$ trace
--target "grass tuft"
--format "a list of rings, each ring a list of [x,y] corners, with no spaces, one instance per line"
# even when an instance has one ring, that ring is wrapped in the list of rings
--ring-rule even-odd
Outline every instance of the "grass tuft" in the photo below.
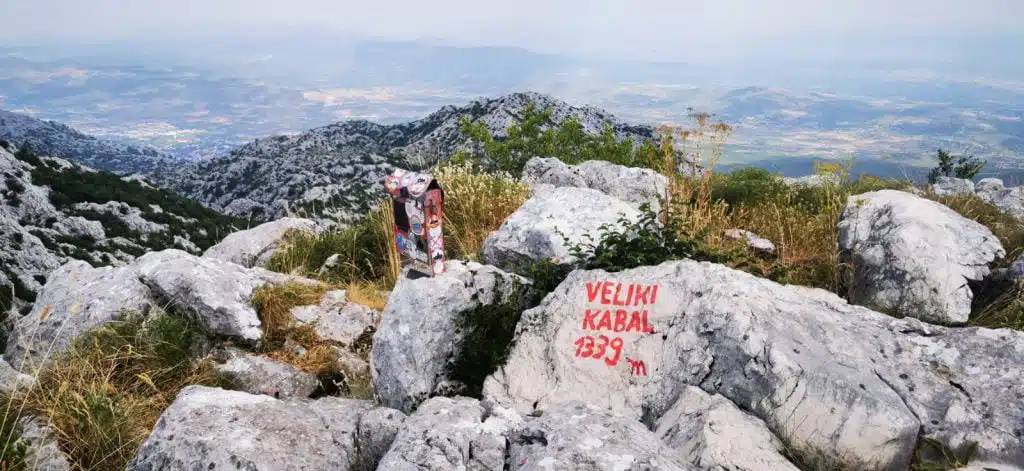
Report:
[[[55,357],[38,375],[36,387],[16,392],[11,396],[7,419],[26,414],[40,416],[52,425],[60,447],[77,469],[100,470],[123,470],[152,429],[160,415],[184,386],[192,384],[217,385],[217,378],[211,361],[195,359],[204,342],[203,334],[186,320],[160,312],[153,312],[147,317],[134,313],[125,313],[121,319],[88,332],[77,337],[68,351]]]

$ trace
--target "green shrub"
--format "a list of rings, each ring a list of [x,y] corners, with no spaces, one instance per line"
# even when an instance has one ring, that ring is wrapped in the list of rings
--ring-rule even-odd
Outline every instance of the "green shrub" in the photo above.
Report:
[[[707,231],[700,231],[686,236],[685,220],[670,212],[666,214],[666,221],[663,225],[659,223],[655,214],[649,210],[649,205],[644,203],[641,207],[642,217],[635,222],[623,217],[617,221],[623,229],[618,229],[610,225],[604,225],[600,228],[598,240],[588,237],[586,242],[576,244],[570,247],[570,253],[579,260],[583,269],[601,269],[613,272],[643,266],[654,266],[670,260],[690,259],[723,263],[741,255],[712,248],[707,243]]]
[[[763,169],[755,167],[747,167],[724,174],[716,174],[712,182],[712,191],[711,195],[712,201],[724,201],[732,207],[743,205],[754,205],[759,203],[778,199],[790,190],[780,176]]]
[[[22,438],[22,432],[20,408],[17,404],[12,403],[8,398],[0,398],[3,410],[3,415],[0,419],[0,469],[7,471],[25,471],[31,469],[26,461],[28,445]]]
[[[38,374],[37,387],[15,393],[11,400],[24,405],[25,412],[37,415],[54,426],[60,448],[68,457],[75,469],[120,470],[130,461],[155,424],[159,416],[183,387],[192,384],[217,385],[212,362],[196,359],[205,341],[203,333],[184,318],[154,311],[148,316],[126,312],[120,320],[89,331],[77,337],[68,351],[56,356]]]
[[[459,394],[481,398],[484,380],[501,366],[505,364],[511,349],[516,327],[523,311],[531,307],[532,302],[525,302],[514,295],[509,301],[488,305],[483,305],[465,313],[456,319],[456,327],[463,337],[463,347],[451,366],[449,377],[463,384],[466,389]],[[511,291],[516,294],[519,290],[519,286],[512,286]]]
[[[954,177],[965,179],[972,179],[983,169],[987,162],[969,155],[956,157],[955,162],[953,156],[943,149],[937,149],[937,155],[938,165],[930,171],[927,177],[929,183],[934,184],[940,176]]]

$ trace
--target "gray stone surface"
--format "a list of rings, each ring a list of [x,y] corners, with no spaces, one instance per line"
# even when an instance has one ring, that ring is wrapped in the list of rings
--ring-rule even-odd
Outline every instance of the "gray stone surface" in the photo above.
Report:
[[[371,364],[377,397],[383,405],[407,412],[413,411],[421,402],[434,395],[458,394],[461,388],[450,380],[452,362],[461,352],[462,340],[458,327],[459,317],[478,308],[511,302],[526,303],[529,295],[529,282],[521,277],[503,272],[497,268],[470,262],[448,261],[447,272],[440,276],[415,279],[401,278],[391,294],[380,325],[373,337]]]
[[[295,307],[291,311],[297,322],[305,324],[313,324],[315,332],[323,338],[345,346],[352,346],[360,336],[375,328],[380,318],[380,313],[363,305],[348,301],[345,290],[336,290],[325,293],[317,305]]]
[[[68,348],[75,336],[116,319],[125,311],[147,313],[154,302],[150,297],[150,292],[138,279],[134,271],[129,268],[93,267],[78,260],[69,262],[50,274],[47,283],[39,293],[30,313],[17,320],[11,333],[4,357],[14,368],[27,372]]]
[[[317,377],[313,374],[302,372],[290,365],[273,360],[265,357],[253,355],[242,355],[231,359],[225,363],[217,366],[217,371],[230,376],[238,390],[254,394],[262,394],[279,398],[295,397],[300,398],[307,398],[314,392],[318,385]]]
[[[927,325],[915,319],[897,319],[848,303],[824,290],[785,286],[719,265],[689,261],[679,261],[611,273],[598,270],[574,272],[538,306],[523,313],[508,363],[485,381],[484,397],[525,414],[551,409],[566,401],[581,400],[594,406],[617,410],[652,427],[678,403],[687,386],[696,386],[711,394],[719,394],[760,419],[785,443],[858,466],[905,471],[920,433],[955,447],[971,440],[979,443],[977,460],[1007,465],[1024,462],[1024,436],[1016,433],[1024,422],[1024,410],[1018,406],[1024,390],[1024,333],[1004,329],[950,328]],[[598,310],[598,315],[587,318],[587,309]]]
[[[523,470],[565,470],[594,471],[617,470],[645,470],[678,471],[698,469],[682,460],[652,432],[634,418],[578,402],[573,402],[560,405],[544,413],[541,417],[529,421],[509,436],[512,469]]]
[[[365,435],[369,441],[364,449],[360,441],[360,419],[375,409],[370,402],[326,397],[319,400],[279,400],[266,396],[199,386],[189,386],[182,390],[171,405],[165,410],[151,433],[127,467],[129,471],[172,469],[242,469],[258,471],[288,470],[373,470],[381,456],[375,455],[390,438],[388,430],[382,428]],[[378,423],[392,424],[401,413],[392,410],[392,419],[373,418],[367,425]]]
[[[289,231],[300,231],[312,233],[318,232],[319,228],[317,222],[307,219],[287,217],[265,223],[249,229],[230,234],[219,243],[209,248],[203,253],[203,257],[219,259],[247,267],[262,267],[280,247],[283,239]]]
[[[53,429],[47,424],[39,419],[26,417],[19,420],[22,430],[21,438],[27,443],[25,459],[29,470],[36,471],[70,471],[72,468],[67,458],[61,450]]]
[[[975,184],[971,180],[944,176],[940,176],[932,186],[933,193],[944,196],[955,195],[975,195]]]
[[[604,161],[592,160],[575,165],[569,165],[556,158],[547,158],[533,157],[525,163],[521,180],[532,187],[538,185],[551,185],[551,187],[568,187],[589,188],[597,190],[628,203],[637,210],[644,203],[649,204],[652,211],[659,212],[661,204],[660,199],[667,197],[668,178],[650,169],[628,167]]]
[[[177,309],[201,322],[210,333],[233,338],[252,345],[262,338],[259,317],[250,300],[254,290],[267,284],[281,284],[294,281],[313,282],[270,272],[257,268],[249,269],[236,264],[212,258],[198,257],[176,249],[170,249],[159,252],[148,253],[135,261],[132,266],[141,280],[161,298],[171,302]]]
[[[489,416],[488,410],[477,400],[464,397],[435,397],[424,402],[420,408],[406,420],[391,447],[380,463],[377,471],[446,471],[450,470],[503,471],[505,451],[507,447],[506,435],[519,419],[515,414]]]
[[[839,246],[854,269],[854,285],[849,293],[851,302],[939,324],[962,325],[969,319],[973,294],[967,282],[980,280],[990,273],[989,263],[1006,254],[1000,242],[987,227],[965,218],[946,206],[905,192],[883,190],[850,196],[839,225]]]
[[[710,395],[695,386],[686,386],[673,407],[657,420],[655,432],[681,459],[701,469],[800,471],[781,454],[783,446],[762,421],[741,411],[736,405],[719,394]]]
[[[641,214],[627,203],[596,190],[585,188],[561,187],[532,197],[515,212],[484,243],[484,259],[486,263],[506,269],[512,269],[541,260],[552,260],[560,264],[572,263],[575,259],[569,250],[577,244],[592,242],[596,243],[601,233],[600,227],[607,225],[614,230],[622,230],[618,220],[623,217],[630,221],[638,221]]]
[[[4,360],[0,359],[0,394],[9,395],[16,391],[23,391],[35,385],[35,377],[20,372],[16,370]]]
[[[1002,180],[990,178],[980,180],[976,186],[977,196],[986,201],[1000,208],[1003,212],[1024,220],[1024,186],[1020,186],[1008,188],[1004,186]]]

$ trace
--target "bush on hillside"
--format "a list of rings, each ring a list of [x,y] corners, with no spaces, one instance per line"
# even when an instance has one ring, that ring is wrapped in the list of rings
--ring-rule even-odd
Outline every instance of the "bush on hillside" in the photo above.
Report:
[[[461,151],[451,158],[457,163],[469,162],[483,165],[490,170],[505,172],[515,176],[520,175],[527,160],[536,156],[553,156],[571,165],[590,160],[602,160],[633,167],[650,167],[649,156],[658,153],[657,143],[651,142],[640,143],[639,147],[629,138],[619,141],[611,125],[605,123],[600,135],[587,134],[579,120],[569,118],[557,123],[552,121],[552,109],[538,110],[535,103],[530,103],[525,108],[520,122],[509,127],[506,137],[494,137],[484,122],[474,122],[463,116],[459,129],[474,142],[475,150],[468,152]]]
[[[136,313],[125,313],[121,319],[85,333],[76,338],[68,351],[57,356],[37,374],[37,385],[30,389],[15,392],[10,402],[27,414],[37,415],[54,426],[58,444],[76,469],[123,470],[151,431],[159,416],[183,387],[192,384],[218,385],[212,362],[194,359],[203,338],[202,333],[181,317],[155,312],[146,317]]]
[[[930,171],[927,177],[930,184],[935,184],[939,176],[943,176],[967,179],[972,179],[983,169],[987,162],[969,155],[965,156],[960,156],[955,158],[946,151],[942,149],[937,149],[937,155],[938,165]]]
[[[752,205],[777,199],[789,191],[788,187],[778,175],[757,167],[747,167],[723,174],[715,174],[712,188],[711,197],[713,201],[723,201],[731,207],[737,207],[743,205]]]

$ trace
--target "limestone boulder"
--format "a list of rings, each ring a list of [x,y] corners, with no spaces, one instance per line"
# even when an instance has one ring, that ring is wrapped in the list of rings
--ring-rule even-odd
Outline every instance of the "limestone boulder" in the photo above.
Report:
[[[667,424],[663,419],[681,401],[690,385],[723,397],[763,422],[771,433],[791,447],[861,469],[906,470],[921,435],[956,447],[969,442],[978,442],[978,460],[1009,465],[1024,462],[1024,435],[1019,434],[1024,412],[1018,405],[1024,392],[1024,333],[1005,329],[951,328],[929,325],[912,318],[898,319],[851,304],[824,290],[785,286],[719,265],[689,261],[677,261],[613,273],[600,270],[575,271],[536,307],[523,312],[507,363],[484,382],[484,397],[525,414],[550,410],[572,399],[619,412],[655,428]]]
[[[74,260],[65,264],[50,274],[46,283],[40,291],[30,313],[17,320],[10,335],[4,357],[16,369],[27,372],[39,366],[67,349],[75,337],[89,330],[117,319],[125,312],[147,313],[155,303],[148,288],[141,282],[133,270],[125,267],[115,268],[110,267],[94,268],[85,262]]]
[[[1000,242],[987,227],[964,217],[942,204],[904,192],[883,190],[850,196],[839,224],[839,245],[845,258],[853,266],[854,278],[849,300],[854,303],[938,324],[963,325],[969,318],[973,293],[968,282],[981,280],[990,273],[989,264],[1006,253]]]
[[[945,176],[941,176],[937,178],[936,183],[932,184],[932,191],[938,195],[946,196],[957,195],[975,195],[975,185],[972,180]]]
[[[541,193],[549,188],[566,187],[588,188],[594,189],[625,202],[638,210],[645,202],[654,213],[660,211],[661,199],[667,197],[668,178],[650,169],[628,167],[598,160],[591,160],[575,165],[569,165],[556,158],[546,158],[534,157],[526,162],[522,175],[522,181],[531,186],[543,185]]]
[[[316,233],[320,230],[318,223],[312,220],[299,218],[286,217],[259,225],[253,228],[232,233],[227,236],[219,243],[209,248],[203,253],[203,257],[219,259],[247,267],[263,267],[272,255],[278,251],[286,235],[292,231]]]
[[[570,264],[576,260],[570,249],[580,244],[597,243],[603,228],[618,231],[623,229],[620,219],[631,222],[639,221],[641,214],[627,203],[596,190],[585,188],[561,187],[532,197],[515,212],[484,242],[484,259],[486,263],[505,269],[511,270],[543,260],[551,260],[558,264]]]
[[[297,470],[374,470],[381,457],[377,453],[388,447],[394,436],[390,434],[405,417],[399,412],[376,409],[370,402],[337,398],[324,398],[317,400],[280,400],[267,396],[200,386],[188,386],[179,393],[175,400],[162,414],[155,427],[126,469],[130,471],[172,469],[243,469],[265,471],[284,469]],[[371,420],[365,424],[361,421],[365,416]]]
[[[460,394],[466,386],[453,381],[455,361],[462,353],[463,333],[460,327],[465,325],[466,315],[481,315],[482,310],[499,309],[503,306],[525,305],[531,301],[530,282],[524,278],[504,272],[494,267],[470,262],[448,261],[446,273],[439,276],[414,279],[401,277],[390,296],[379,327],[373,336],[371,366],[377,397],[383,405],[407,412],[413,411],[418,405],[431,396]]]

